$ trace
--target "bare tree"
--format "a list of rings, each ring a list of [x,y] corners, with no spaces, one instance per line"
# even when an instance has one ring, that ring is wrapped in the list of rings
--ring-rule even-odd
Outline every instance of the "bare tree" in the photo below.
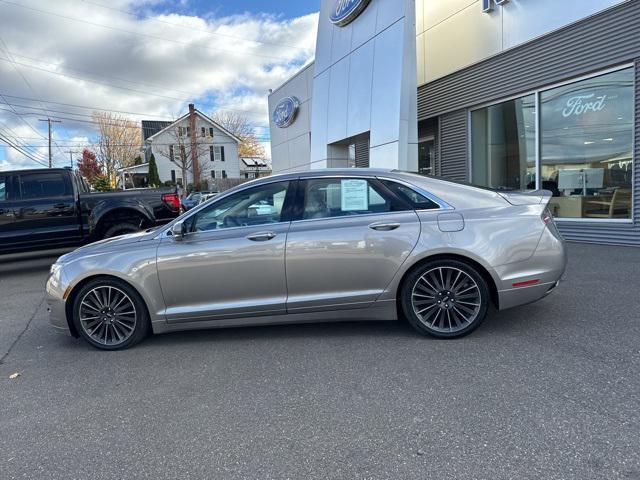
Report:
[[[194,160],[198,162],[198,171],[202,172],[203,167],[210,156],[210,144],[201,140],[201,137],[187,135],[185,127],[174,124],[165,132],[168,136],[167,144],[162,144],[158,146],[157,152],[167,158],[179,168],[181,172],[183,181],[183,187],[186,187],[189,173],[193,174]],[[197,187],[201,179],[194,179],[194,186]]]
[[[258,139],[254,128],[249,122],[247,118],[237,113],[225,111],[223,112],[216,112],[212,115],[212,119],[240,139],[239,152],[239,157],[257,157],[264,158],[265,154],[264,148]]]
[[[112,180],[118,168],[125,167],[132,165],[136,156],[139,155],[142,144],[142,140],[141,131],[137,123],[121,115],[109,112],[93,112],[93,121],[98,125],[100,137],[95,147],[97,157],[107,177]]]

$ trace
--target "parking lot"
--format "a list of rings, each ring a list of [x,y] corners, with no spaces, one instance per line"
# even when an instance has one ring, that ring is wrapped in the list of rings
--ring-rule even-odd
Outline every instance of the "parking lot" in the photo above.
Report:
[[[99,352],[81,341],[53,332],[47,322],[42,290],[52,258],[0,263],[1,308],[0,313],[0,478],[58,479],[145,478],[271,479],[278,478],[511,479],[515,478],[640,479],[640,249],[572,244],[565,282],[550,296],[534,304],[495,314],[473,335],[452,342],[422,338],[402,322],[328,324],[242,328],[155,336],[129,351]]]

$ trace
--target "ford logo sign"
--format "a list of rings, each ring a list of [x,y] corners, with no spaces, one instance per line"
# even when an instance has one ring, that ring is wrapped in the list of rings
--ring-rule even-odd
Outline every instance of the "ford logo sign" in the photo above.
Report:
[[[273,121],[278,128],[285,128],[291,125],[294,121],[300,105],[299,101],[295,96],[291,96],[282,99],[276,106],[273,112],[272,117]]]
[[[330,20],[333,24],[341,27],[346,25],[353,21],[366,7],[369,4],[370,0],[337,0],[330,16]]]

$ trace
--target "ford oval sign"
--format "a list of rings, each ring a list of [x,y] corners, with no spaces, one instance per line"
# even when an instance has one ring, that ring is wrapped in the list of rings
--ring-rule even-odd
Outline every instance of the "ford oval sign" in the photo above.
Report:
[[[291,125],[295,119],[300,103],[296,97],[291,96],[282,99],[276,106],[273,113],[272,118],[277,127],[281,128],[285,128]]]
[[[330,15],[330,19],[333,24],[341,27],[346,25],[353,21],[366,7],[369,4],[370,0],[336,0],[335,5]]]

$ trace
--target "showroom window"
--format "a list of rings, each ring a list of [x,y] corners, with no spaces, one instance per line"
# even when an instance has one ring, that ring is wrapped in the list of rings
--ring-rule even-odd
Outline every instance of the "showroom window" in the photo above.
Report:
[[[631,219],[632,179],[633,162],[632,157],[634,101],[634,68],[628,68],[540,92],[541,123],[540,127],[541,187],[553,191],[553,196],[550,205],[555,216],[563,218],[586,218]]]
[[[634,123],[634,69],[630,67],[538,91],[529,95],[471,111],[471,177],[474,184],[500,189],[525,189],[542,188],[553,192],[550,204],[554,216],[564,219],[613,220],[630,220],[632,213],[633,133]],[[536,119],[536,106],[540,113],[538,123]]]
[[[536,161],[535,148],[536,115],[535,102],[535,95],[526,96],[476,110],[471,113],[472,137],[472,183],[498,189],[507,190],[534,188],[536,180],[535,167]]]

